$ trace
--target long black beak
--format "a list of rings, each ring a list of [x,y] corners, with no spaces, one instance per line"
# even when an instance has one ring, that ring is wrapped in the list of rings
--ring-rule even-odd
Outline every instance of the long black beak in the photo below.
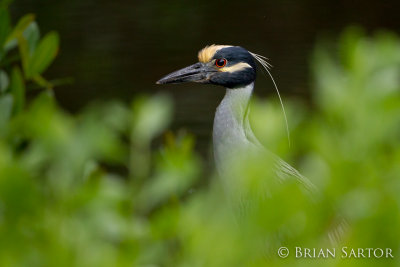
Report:
[[[210,69],[206,64],[200,62],[184,68],[169,74],[157,81],[156,84],[166,84],[175,83],[192,82],[207,83],[210,73],[214,72],[215,70]]]

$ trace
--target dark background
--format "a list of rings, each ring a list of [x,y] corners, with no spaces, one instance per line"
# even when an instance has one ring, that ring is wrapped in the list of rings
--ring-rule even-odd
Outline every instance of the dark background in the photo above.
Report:
[[[400,33],[400,0],[382,1],[363,0],[353,1],[290,0],[272,1],[251,0],[245,1],[196,1],[138,0],[134,1],[120,0],[116,1],[72,0],[17,0],[11,5],[14,23],[21,15],[32,12],[36,14],[42,34],[55,29],[61,34],[61,48],[58,58],[45,76],[50,79],[66,77],[74,77],[75,83],[54,89],[57,99],[65,109],[74,112],[80,110],[88,102],[98,99],[119,99],[127,102],[139,94],[152,94],[159,91],[168,92],[175,101],[175,112],[172,130],[183,128],[197,135],[197,144],[200,151],[207,153],[209,147],[214,111],[224,93],[223,88],[192,84],[160,86],[154,82],[167,73],[197,61],[197,51],[208,44],[229,44],[242,46],[253,52],[267,56],[274,67],[273,72],[282,93],[287,97],[308,98],[310,85],[309,58],[317,38],[326,37],[336,38],[347,25],[360,25],[370,32],[384,28]],[[271,81],[259,76],[256,87],[256,94],[264,96],[274,93]]]

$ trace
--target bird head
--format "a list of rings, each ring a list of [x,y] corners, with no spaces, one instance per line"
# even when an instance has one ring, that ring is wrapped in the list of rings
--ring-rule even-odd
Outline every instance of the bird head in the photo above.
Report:
[[[256,64],[253,56],[250,52],[243,48],[238,46],[216,45],[212,45],[204,48],[198,53],[198,58],[199,62],[169,74],[157,81],[157,84],[179,83],[188,82],[193,82],[219,85],[228,88],[233,88],[247,85],[255,81],[256,75]]]

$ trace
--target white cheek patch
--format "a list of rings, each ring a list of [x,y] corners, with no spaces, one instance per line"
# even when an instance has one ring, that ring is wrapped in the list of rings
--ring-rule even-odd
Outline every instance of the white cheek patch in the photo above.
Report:
[[[231,72],[229,73],[240,71],[245,69],[246,68],[252,68],[249,64],[244,62],[241,62],[234,65],[228,67],[224,67],[219,70],[222,72]]]

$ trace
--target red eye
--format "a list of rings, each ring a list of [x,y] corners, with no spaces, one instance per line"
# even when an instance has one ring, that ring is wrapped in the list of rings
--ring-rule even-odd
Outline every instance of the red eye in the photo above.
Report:
[[[225,66],[227,62],[227,60],[225,59],[216,59],[215,64],[218,68],[221,68]]]

